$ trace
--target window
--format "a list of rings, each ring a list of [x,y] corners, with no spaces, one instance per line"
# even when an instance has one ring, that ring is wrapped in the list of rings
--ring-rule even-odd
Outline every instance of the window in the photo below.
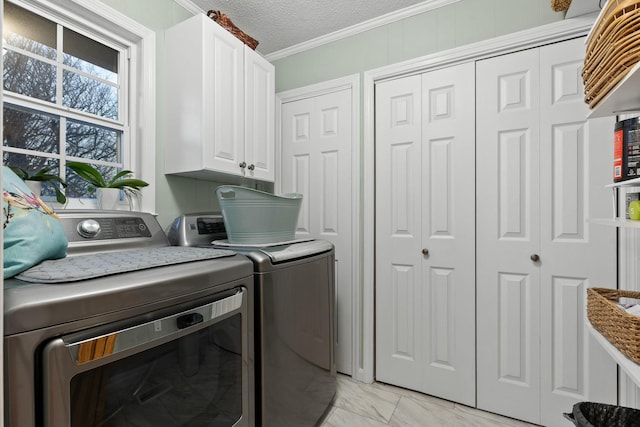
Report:
[[[124,168],[134,170],[137,177],[152,182],[154,167],[135,153],[149,151],[145,146],[151,145],[151,154],[155,128],[141,128],[142,123],[155,126],[147,113],[143,113],[137,99],[144,88],[141,75],[151,64],[139,64],[150,56],[142,57],[142,44],[150,40],[149,31],[129,22],[124,37],[116,24],[107,21],[103,16],[118,14],[111,10],[106,14],[94,10],[95,21],[80,20],[60,6],[68,3],[77,13],[78,3],[67,0],[51,0],[52,8],[41,10],[42,1],[37,2],[38,8],[28,1],[5,0],[3,34],[3,82],[4,106],[3,164],[20,167],[32,173],[47,166],[67,181],[66,193],[68,198],[85,198],[90,196],[87,184],[64,168],[67,161],[80,161],[90,163],[111,177]],[[50,202],[55,200],[54,188],[43,185],[42,198]],[[94,1],[84,6],[88,10],[106,6]],[[146,210],[153,210],[152,204],[146,203]],[[130,132],[131,128],[140,128],[137,132]],[[136,31],[143,36],[131,35]],[[120,20],[127,21],[126,17],[120,16]],[[147,99],[154,100],[153,93]]]

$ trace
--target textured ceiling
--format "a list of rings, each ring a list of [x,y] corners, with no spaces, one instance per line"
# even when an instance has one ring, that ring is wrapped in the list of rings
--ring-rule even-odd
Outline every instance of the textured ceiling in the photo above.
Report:
[[[432,0],[241,0],[189,0],[202,11],[219,10],[230,18],[242,30],[260,42],[257,50],[265,55],[332,33],[393,12],[423,3],[435,3]]]

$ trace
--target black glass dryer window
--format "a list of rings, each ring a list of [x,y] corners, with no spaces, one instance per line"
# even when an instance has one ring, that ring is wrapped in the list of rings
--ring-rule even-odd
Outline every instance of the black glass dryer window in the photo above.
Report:
[[[228,427],[233,425],[242,417],[242,363],[240,331],[241,314],[237,314],[212,326],[165,344],[75,376],[71,381],[72,427],[102,426],[107,427],[174,427],[187,426]]]

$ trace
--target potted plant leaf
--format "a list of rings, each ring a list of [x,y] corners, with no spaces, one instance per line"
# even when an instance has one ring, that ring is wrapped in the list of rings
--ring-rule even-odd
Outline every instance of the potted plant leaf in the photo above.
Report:
[[[66,204],[66,195],[61,192],[60,187],[67,187],[66,183],[58,175],[50,173],[53,167],[49,166],[44,167],[34,173],[32,173],[18,166],[9,166],[17,176],[24,181],[34,194],[40,197],[41,191],[41,186],[43,182],[50,183],[54,189],[57,202],[61,204]]]
[[[69,162],[65,165],[78,175],[82,179],[90,184],[89,193],[96,191],[97,202],[100,209],[116,209],[120,193],[122,190],[128,199],[139,194],[141,188],[148,186],[148,183],[140,179],[132,178],[133,171],[127,170],[123,170],[119,172],[111,178],[107,178],[97,169],[90,164],[78,162]]]

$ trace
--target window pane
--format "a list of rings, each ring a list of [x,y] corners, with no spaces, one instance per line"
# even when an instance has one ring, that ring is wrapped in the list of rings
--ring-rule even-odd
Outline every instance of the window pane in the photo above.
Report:
[[[94,198],[96,197],[94,189],[90,192],[89,189],[91,185],[85,181],[79,178],[77,174],[71,170],[67,168],[66,175],[66,181],[67,185],[66,192],[67,197],[87,197]],[[118,171],[118,168],[96,165],[92,165],[101,172],[108,182]]]
[[[49,20],[17,6],[9,2],[4,1],[4,16],[3,35],[6,45],[13,46],[32,52],[50,59],[56,59],[56,24]]]
[[[9,147],[20,148],[49,153],[59,153],[59,131],[60,123],[58,118],[56,117],[34,112],[13,108],[5,104],[4,111],[4,122],[3,145]]]
[[[42,100],[52,102],[56,102],[56,66],[44,62],[12,51],[7,51],[4,56],[3,83],[5,90]]]
[[[59,164],[58,160],[38,156],[34,156],[15,153],[3,152],[3,161],[4,165],[18,167],[26,171],[31,175],[46,167],[52,168],[47,172],[54,175],[59,175]],[[42,188],[40,196],[44,201],[56,201],[56,195],[54,185],[48,182],[42,182]]]
[[[117,83],[118,61],[118,51],[66,28],[65,27],[63,41],[64,63],[67,65],[95,76],[112,82]]]
[[[56,160],[44,157],[21,154],[17,153],[5,152],[3,154],[3,164],[6,166],[18,167],[26,171],[31,175],[32,175],[45,167],[53,167],[57,168],[58,163]],[[53,174],[57,174],[57,169],[52,171]]]
[[[69,156],[79,157],[89,159],[106,161],[111,162],[118,162],[118,155],[120,151],[121,136],[121,132],[75,121],[69,120],[67,123],[67,147],[66,154]]]
[[[65,70],[63,80],[63,104],[68,107],[76,109],[85,112],[112,119],[118,119],[118,92],[117,88],[88,77],[82,76],[73,72]]]

